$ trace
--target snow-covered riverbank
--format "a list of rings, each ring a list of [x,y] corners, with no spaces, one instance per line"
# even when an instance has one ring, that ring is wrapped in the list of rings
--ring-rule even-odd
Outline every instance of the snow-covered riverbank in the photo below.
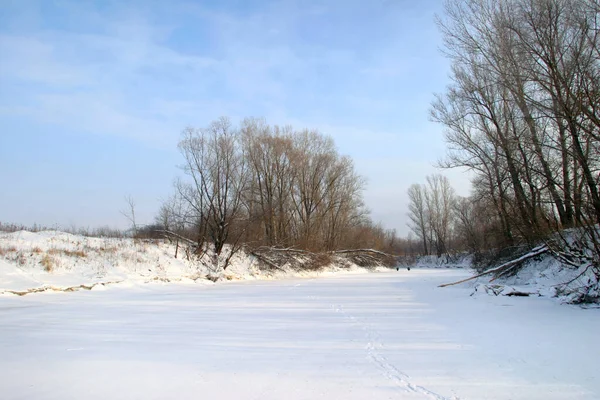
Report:
[[[178,257],[174,257],[176,250],[175,245],[162,240],[140,241],[124,238],[95,238],[55,231],[30,232],[20,231],[12,233],[0,233],[0,294],[15,294],[20,295],[45,291],[73,291],[83,289],[100,289],[108,285],[135,285],[152,282],[174,282],[210,285],[212,281],[206,278],[216,273],[191,257],[186,257],[184,250],[180,247]],[[225,271],[217,271],[223,280],[247,280],[326,276],[340,272],[349,273],[363,273],[369,271],[345,260],[338,260],[315,270],[302,270],[289,265],[283,265],[278,269],[261,269],[259,260],[241,251],[233,257],[231,264]]]

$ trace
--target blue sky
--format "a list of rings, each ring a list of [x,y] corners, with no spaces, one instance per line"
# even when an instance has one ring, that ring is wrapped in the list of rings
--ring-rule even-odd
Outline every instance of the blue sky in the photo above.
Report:
[[[448,82],[449,65],[439,52],[440,38],[433,16],[441,11],[442,0],[252,1],[56,1],[2,0],[0,23],[0,221],[33,224],[92,227],[101,226],[125,227],[128,223],[118,211],[126,208],[124,197],[130,195],[136,202],[139,223],[151,222],[161,200],[171,193],[173,179],[180,173],[177,142],[185,126],[203,126],[225,114],[235,121],[248,116],[265,117],[271,124],[290,124],[297,128],[315,128],[333,137],[341,153],[353,156],[358,172],[369,179],[365,198],[375,220],[406,234],[406,188],[436,170],[432,164],[445,153],[441,127],[428,120],[428,109],[434,93],[443,91]],[[446,172],[460,195],[468,194],[468,176],[459,171]]]

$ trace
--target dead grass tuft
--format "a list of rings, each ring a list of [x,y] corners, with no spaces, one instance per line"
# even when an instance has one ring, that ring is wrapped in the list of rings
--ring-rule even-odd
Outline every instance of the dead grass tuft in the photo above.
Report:
[[[45,271],[49,273],[53,272],[54,268],[54,260],[47,254],[45,254],[42,258],[40,262],[42,266],[43,266]]]
[[[38,254],[42,253],[42,249],[41,248],[36,246],[32,249],[32,253],[37,254]]]

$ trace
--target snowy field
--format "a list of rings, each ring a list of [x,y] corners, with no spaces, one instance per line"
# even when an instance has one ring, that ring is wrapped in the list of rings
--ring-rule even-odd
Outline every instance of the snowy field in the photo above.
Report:
[[[554,299],[474,295],[471,287],[436,288],[441,283],[467,277],[465,270],[416,269],[391,273],[357,274],[315,279],[234,282],[220,285],[174,284],[153,283],[126,287],[117,285],[97,290],[66,293],[56,292],[0,297],[0,391],[2,399],[419,399],[600,399],[600,349],[597,344],[600,327],[600,310],[558,304]]]

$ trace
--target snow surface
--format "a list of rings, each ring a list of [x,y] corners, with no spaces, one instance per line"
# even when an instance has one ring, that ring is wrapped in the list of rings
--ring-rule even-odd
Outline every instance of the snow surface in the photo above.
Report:
[[[440,284],[469,277],[469,271],[457,269],[414,269],[390,273],[344,275],[318,279],[234,282],[213,286],[159,282],[132,286],[114,285],[70,293],[43,292],[31,296],[0,296],[0,392],[3,399],[317,399],[506,399],[583,400],[600,399],[600,348],[596,345],[600,328],[600,310],[558,304],[554,299],[531,297],[469,296],[473,289],[467,286],[436,287]]]

